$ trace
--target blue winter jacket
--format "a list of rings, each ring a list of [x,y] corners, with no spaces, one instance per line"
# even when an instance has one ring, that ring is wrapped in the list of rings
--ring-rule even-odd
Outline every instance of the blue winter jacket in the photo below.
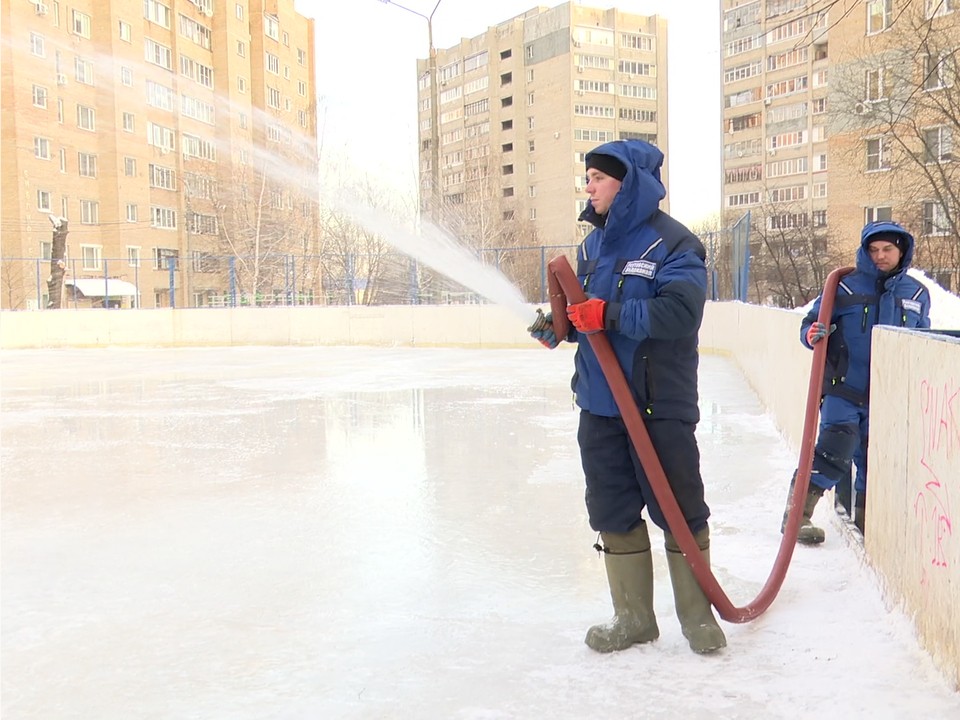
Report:
[[[872,330],[875,325],[889,325],[912,328],[929,328],[930,294],[922,284],[907,274],[914,252],[914,237],[896,222],[881,221],[867,224],[862,230],[860,247],[856,253],[856,269],[843,278],[838,287],[830,323],[836,325],[836,331],[829,336],[823,390],[824,394],[837,395],[863,407],[868,405]],[[882,273],[869,257],[868,246],[871,240],[880,233],[895,233],[905,239],[905,247],[899,267],[893,273]],[[801,324],[801,342],[809,348],[805,333],[818,316],[822,297],[818,297]]]
[[[690,422],[699,421],[697,378],[698,365],[697,334],[702,318],[706,294],[705,250],[697,237],[681,224],[657,208],[666,191],[659,177],[664,154],[652,144],[636,140],[609,142],[588,153],[614,156],[626,166],[627,172],[606,216],[598,216],[589,203],[579,218],[596,226],[579,247],[577,273],[586,294],[606,300],[605,330],[642,415],[651,419],[678,419]],[[578,406],[596,415],[615,417],[621,415],[587,336],[577,333],[578,347],[572,384]]]

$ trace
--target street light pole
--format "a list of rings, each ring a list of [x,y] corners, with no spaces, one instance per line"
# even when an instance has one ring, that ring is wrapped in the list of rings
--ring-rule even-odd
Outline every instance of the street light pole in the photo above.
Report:
[[[438,84],[436,50],[433,42],[432,19],[442,0],[437,0],[429,16],[391,0],[379,0],[385,4],[392,5],[423,18],[427,22],[429,53],[428,57],[430,80],[431,131],[431,216],[435,225],[439,225],[441,201],[440,182],[440,144],[439,121]]]

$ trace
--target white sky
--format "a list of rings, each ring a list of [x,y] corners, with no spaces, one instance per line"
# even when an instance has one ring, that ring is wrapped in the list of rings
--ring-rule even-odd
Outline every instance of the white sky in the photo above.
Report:
[[[416,197],[416,59],[428,56],[427,20],[377,0],[296,0],[297,11],[316,19],[317,53],[318,128],[325,158],[342,157],[352,166],[363,168],[392,190]],[[719,9],[715,0],[607,0],[583,4],[649,15],[659,14],[668,19],[669,87],[669,152],[671,213],[684,223],[694,223],[719,210],[720,185],[719,102]],[[433,18],[434,45],[443,49],[537,6],[534,0],[442,0]],[[437,0],[404,0],[401,4],[428,16]],[[539,4],[550,8],[562,4],[554,0]],[[375,52],[359,50],[373,47]]]
[[[736,720],[960,718],[960,697],[920,647],[911,620],[886,602],[859,542],[824,500],[814,516],[828,533],[823,546],[796,549],[782,588],[769,610],[748,624],[721,623],[730,644],[714,657],[691,653],[676,621],[661,532],[652,528],[659,641],[604,657],[582,643],[587,626],[611,617],[609,590],[583,506],[583,481],[576,444],[577,413],[570,401],[571,347],[549,353],[535,344],[528,350],[290,347],[79,349],[4,351],[0,421],[2,569],[0,712],[4,720],[198,718],[206,720],[411,719],[499,720],[613,718]],[[769,573],[779,544],[781,515],[795,458],[731,360],[705,354],[700,365],[701,420],[697,434],[711,516],[713,569],[736,606],[753,601]],[[55,468],[51,471],[50,438],[56,438]]]

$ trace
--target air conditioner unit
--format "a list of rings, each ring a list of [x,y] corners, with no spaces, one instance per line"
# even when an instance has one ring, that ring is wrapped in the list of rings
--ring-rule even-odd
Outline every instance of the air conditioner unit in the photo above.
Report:
[[[581,74],[584,70],[583,66],[578,66],[577,68],[577,72]]]
[[[48,11],[48,6],[44,3],[35,3],[35,13],[38,15],[46,15]]]
[[[738,158],[742,158],[744,155],[744,151],[742,150],[738,150],[737,152],[737,156]]]
[[[768,98],[770,97],[764,99],[764,105],[768,106],[772,104],[772,98]]]
[[[62,73],[57,73],[56,77],[56,81],[58,85],[65,85],[67,82],[67,78],[66,74]]]
[[[868,107],[862,102],[857,102],[853,108],[853,112],[858,115],[861,115],[865,113]]]

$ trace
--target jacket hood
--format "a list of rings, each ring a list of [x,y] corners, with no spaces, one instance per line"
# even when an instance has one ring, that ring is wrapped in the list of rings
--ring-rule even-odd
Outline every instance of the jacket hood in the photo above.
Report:
[[[627,170],[620,189],[612,203],[605,219],[597,214],[589,202],[579,218],[607,231],[623,232],[643,223],[658,210],[659,203],[667,194],[660,178],[660,169],[664,159],[663,153],[652,144],[638,140],[621,140],[607,143],[599,146],[587,154],[585,159],[588,164],[592,155],[600,154],[615,157],[624,164]]]
[[[898,273],[910,267],[914,251],[915,238],[899,224],[891,221],[879,221],[866,224],[862,229],[860,247],[857,253],[856,264],[858,270],[871,270],[876,273],[876,268],[869,256],[868,247],[872,239],[881,234],[894,234],[899,236],[903,239],[902,252],[902,257],[896,272]]]

